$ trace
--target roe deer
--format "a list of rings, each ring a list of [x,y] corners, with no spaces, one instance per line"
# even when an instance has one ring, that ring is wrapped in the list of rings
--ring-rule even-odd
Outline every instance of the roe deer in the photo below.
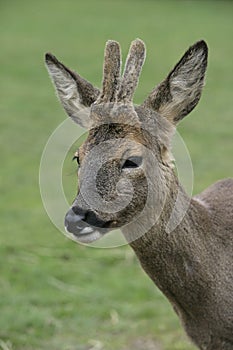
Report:
[[[125,237],[135,252],[144,270],[170,301],[181,320],[186,332],[200,350],[233,350],[233,179],[222,180],[212,185],[200,194],[190,199],[183,189],[173,168],[171,149],[171,141],[177,123],[197,105],[201,95],[207,63],[208,48],[204,41],[199,41],[189,48],[167,77],[157,86],[140,106],[135,106],[132,101],[145,57],[145,44],[137,38],[131,45],[122,76],[120,45],[114,41],[108,41],[105,50],[102,90],[97,89],[90,83],[58,61],[52,54],[46,54],[46,64],[60,100],[67,113],[75,122],[89,130],[87,139],[75,154],[79,165],[78,175],[79,183],[79,191],[65,218],[66,231],[77,241],[88,243],[100,238],[112,229],[120,227]]]

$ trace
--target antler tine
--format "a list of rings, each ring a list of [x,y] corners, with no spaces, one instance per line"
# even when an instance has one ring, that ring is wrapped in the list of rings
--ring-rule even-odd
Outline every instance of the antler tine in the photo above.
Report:
[[[122,100],[130,102],[132,99],[139,80],[139,78],[146,54],[146,50],[144,42],[139,39],[135,39],[131,44],[126,62],[119,93],[118,94],[118,101]]]
[[[121,52],[119,43],[115,41],[110,40],[106,42],[104,61],[103,74],[102,93],[99,99],[98,98],[98,103],[105,102],[113,102],[116,100],[120,77],[121,71]]]

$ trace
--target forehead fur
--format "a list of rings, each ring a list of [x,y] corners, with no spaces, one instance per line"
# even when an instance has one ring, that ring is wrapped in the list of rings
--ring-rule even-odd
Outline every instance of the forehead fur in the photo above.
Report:
[[[151,149],[158,143],[168,149],[170,148],[170,144],[171,136],[175,129],[173,125],[155,112],[149,110],[145,112],[145,108],[140,106],[127,108],[127,106],[118,104],[110,106],[104,105],[105,109],[100,105],[96,106],[94,113],[96,122],[90,131],[87,139],[84,144],[80,149],[81,155],[83,156],[93,147],[106,141],[116,139],[130,139]]]
[[[102,103],[100,104],[93,104],[91,108],[90,114],[92,121],[92,123],[93,127],[97,126],[101,124],[119,123],[123,123],[133,125],[138,124],[139,122],[138,116],[136,112],[132,103]]]
[[[116,139],[116,140],[120,139],[124,140],[132,140],[139,143],[144,145],[148,145],[145,139],[145,136],[140,126],[138,125],[129,125],[118,123],[112,123],[110,124],[103,124],[96,127],[90,130],[88,137],[86,141],[83,146],[83,152],[87,152],[89,150],[93,147],[103,143],[107,141]]]

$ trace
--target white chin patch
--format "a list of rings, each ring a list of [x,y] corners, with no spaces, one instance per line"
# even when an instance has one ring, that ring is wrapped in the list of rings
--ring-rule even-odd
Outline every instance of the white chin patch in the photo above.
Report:
[[[85,227],[78,233],[80,234],[74,234],[70,232],[66,229],[66,236],[72,240],[77,242],[84,243],[86,244],[91,243],[103,237],[104,233],[101,232],[90,227]]]

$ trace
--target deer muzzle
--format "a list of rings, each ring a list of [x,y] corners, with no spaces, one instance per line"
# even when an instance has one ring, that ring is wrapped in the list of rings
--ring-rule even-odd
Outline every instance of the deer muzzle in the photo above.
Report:
[[[90,210],[85,210],[79,207],[75,206],[70,208],[65,217],[65,228],[69,237],[73,239],[82,243],[90,243],[100,238],[109,231],[110,222],[106,222],[100,219],[96,214],[96,213]]]

